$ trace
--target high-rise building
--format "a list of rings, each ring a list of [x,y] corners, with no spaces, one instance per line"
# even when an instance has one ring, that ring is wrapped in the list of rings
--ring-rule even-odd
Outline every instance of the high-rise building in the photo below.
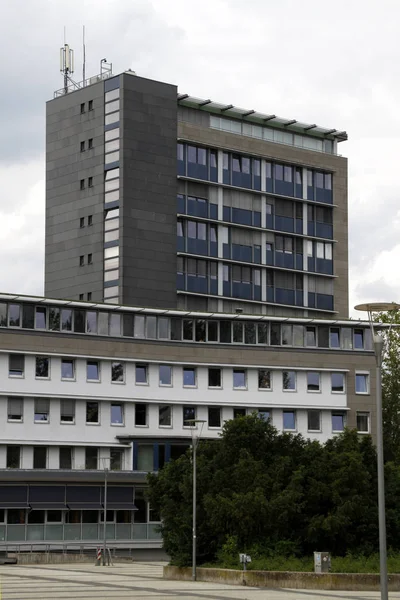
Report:
[[[346,133],[250,110],[178,94],[176,86],[146,79],[127,71],[57,97],[47,103],[47,149],[45,294],[49,297],[164,308],[277,315],[346,318],[348,314],[347,159],[337,154],[338,143],[347,139]]]

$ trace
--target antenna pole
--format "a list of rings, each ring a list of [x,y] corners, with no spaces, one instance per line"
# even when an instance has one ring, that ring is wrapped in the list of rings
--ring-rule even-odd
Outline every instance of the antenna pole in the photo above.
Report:
[[[85,87],[85,81],[86,63],[85,42],[85,27],[83,24],[83,81],[82,86]]]

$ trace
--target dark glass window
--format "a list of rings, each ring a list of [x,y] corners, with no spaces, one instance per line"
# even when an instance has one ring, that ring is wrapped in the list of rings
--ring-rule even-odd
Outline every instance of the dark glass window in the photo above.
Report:
[[[36,469],[46,469],[47,467],[47,447],[43,446],[34,446],[33,451],[33,468]]]
[[[233,417],[234,419],[246,416],[246,409],[244,408],[234,408],[233,411]]]
[[[62,331],[71,331],[72,329],[72,316],[73,314],[71,309],[62,309],[61,312],[61,327]]]
[[[311,347],[317,346],[316,345],[316,328],[313,326],[307,326],[306,329],[306,346]]]
[[[111,365],[111,381],[114,382],[124,382],[124,363],[120,362],[112,362]]]
[[[23,397],[8,397],[8,420],[13,421],[23,421]]]
[[[36,378],[48,378],[49,376],[49,358],[45,357],[36,357],[36,361],[35,374]]]
[[[18,377],[24,377],[24,355],[18,354],[9,354],[9,376]]]
[[[333,348],[340,348],[340,328],[338,327],[333,327],[331,328],[330,329],[330,347]]]
[[[320,431],[321,429],[321,412],[318,410],[309,410],[307,414],[308,420],[308,430],[311,431]]]
[[[49,309],[49,329],[52,330],[59,331],[60,329],[60,309],[51,307]]]
[[[95,423],[95,424],[99,423],[99,407],[98,402],[87,402],[86,405],[86,423]]]
[[[196,408],[192,406],[184,406],[183,409],[183,426],[193,426],[193,423],[190,422],[196,419]]]
[[[307,375],[307,390],[310,391],[320,391],[320,374],[317,372],[308,372]]]
[[[354,329],[354,348],[357,349],[363,349],[364,347],[364,330],[362,329]]]
[[[221,409],[218,407],[209,407],[208,410],[208,423],[209,427],[221,428]]]
[[[73,423],[75,419],[75,399],[61,399],[61,408],[60,417],[61,423]]]
[[[9,326],[12,327],[20,327],[21,307],[19,304],[9,304],[8,310],[9,322]]]
[[[286,430],[295,430],[296,428],[296,422],[295,411],[289,411],[285,410],[284,412],[283,410],[283,429]]]
[[[85,450],[85,469],[90,470],[97,470],[98,466],[98,449],[94,447],[86,447]]]
[[[172,407],[167,405],[163,405],[159,407],[159,426],[162,427],[170,427],[172,424]]]
[[[296,372],[294,371],[283,371],[283,389],[286,390],[292,390],[292,391],[296,390]]]
[[[209,368],[208,371],[208,386],[211,387],[217,387],[217,388],[221,387],[221,369],[217,368]]]
[[[147,404],[135,404],[135,425],[138,426],[146,426],[147,424]]]
[[[165,386],[169,386],[172,385],[172,367],[168,365],[160,365],[159,368],[159,385]]]
[[[74,331],[80,333],[85,333],[85,311],[83,310],[76,310],[75,308],[74,313]]]
[[[20,446],[7,446],[6,467],[9,469],[15,468],[19,469],[20,467],[20,462],[21,450]],[[7,512],[10,513],[10,510]]]
[[[34,421],[36,422],[45,423],[49,422],[49,413],[50,403],[49,399],[43,398],[37,398],[34,402]]]
[[[334,392],[344,392],[344,384],[345,380],[344,377],[344,373],[332,373],[331,376],[331,391]]]
[[[44,307],[36,307],[36,321],[35,325],[36,329],[46,329],[46,315],[47,309]]]
[[[68,470],[72,469],[72,448],[70,447],[60,447],[59,450],[59,468]],[[49,520],[49,513],[48,515],[48,522]]]
[[[258,388],[261,389],[271,389],[271,372],[267,370],[263,369],[259,369],[258,374]]]

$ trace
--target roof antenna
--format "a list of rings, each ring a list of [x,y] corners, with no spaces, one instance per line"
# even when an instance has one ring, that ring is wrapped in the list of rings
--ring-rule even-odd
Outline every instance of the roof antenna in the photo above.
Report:
[[[63,73],[64,81],[64,94],[67,94],[69,90],[69,82],[74,89],[80,87],[72,80],[71,76],[74,71],[74,52],[65,41],[65,26],[64,28],[64,46],[60,50],[60,72]]]
[[[85,41],[85,27],[83,24],[83,80],[82,87],[85,87],[86,73],[86,60]]]

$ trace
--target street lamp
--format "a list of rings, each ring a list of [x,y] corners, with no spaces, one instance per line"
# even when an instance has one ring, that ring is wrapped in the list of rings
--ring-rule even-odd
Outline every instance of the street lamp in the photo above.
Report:
[[[199,442],[205,420],[193,419],[185,421],[191,425],[192,445],[193,467],[193,523],[192,546],[192,580],[196,582],[196,549],[197,551],[196,542],[196,507],[197,499],[196,494],[197,490],[196,485],[196,454],[197,446]],[[198,423],[200,426],[199,430],[197,427]]]
[[[102,566],[106,566],[107,537],[107,528],[106,530],[107,524],[107,478],[108,476],[107,461],[109,462],[111,467],[111,458],[101,458],[104,470],[104,509],[103,516],[104,514],[103,523],[103,557]]]
[[[390,311],[400,309],[400,304],[394,303],[366,303],[355,306],[355,310],[363,311],[368,313],[376,361],[376,399],[377,421],[377,461],[378,483],[378,504],[379,526],[380,575],[381,600],[388,600],[387,558],[386,537],[385,500],[384,466],[383,445],[382,406],[382,355],[384,343],[384,339],[380,334],[375,334],[372,314],[373,312]]]

